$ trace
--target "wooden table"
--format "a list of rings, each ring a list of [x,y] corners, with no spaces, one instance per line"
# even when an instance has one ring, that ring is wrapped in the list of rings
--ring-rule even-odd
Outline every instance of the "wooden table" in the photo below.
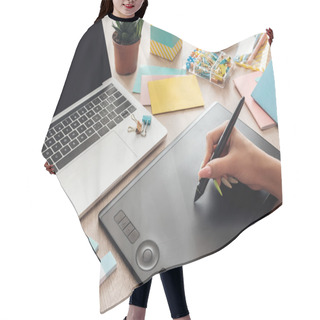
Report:
[[[81,220],[81,224],[86,235],[96,240],[99,244],[98,257],[101,258],[110,250],[117,261],[117,268],[106,281],[104,281],[100,287],[100,312],[104,313],[129,297],[134,289],[137,285],[137,283],[117,251],[108,238],[99,223],[98,216],[99,212],[144,168],[180,133],[209,106],[215,101],[219,102],[230,111],[233,112],[236,107],[239,100],[240,96],[235,87],[232,79],[252,71],[236,66],[229,80],[223,89],[212,84],[208,81],[198,77],[198,81],[205,103],[203,107],[157,115],[157,119],[167,128],[168,134],[165,140],[158,148],[139,164],[111,191],[86,214]],[[143,28],[138,60],[138,68],[142,65],[153,65],[174,68],[183,68],[188,56],[196,47],[184,42],[181,50],[172,62],[150,54],[150,25],[145,22]],[[244,107],[239,118],[274,146],[279,149],[279,143],[278,130],[276,127],[261,131],[257,125],[248,108]],[[106,34],[106,41],[111,68],[113,76],[127,88],[132,94],[132,89],[135,81],[137,72],[127,76],[119,76],[114,69],[114,61],[113,46],[110,34]],[[222,51],[233,57],[236,53],[237,45],[235,45]],[[111,21],[107,16],[103,21],[105,30],[112,30]],[[133,94],[136,99],[139,100],[139,94]],[[145,107],[150,111],[151,107]]]

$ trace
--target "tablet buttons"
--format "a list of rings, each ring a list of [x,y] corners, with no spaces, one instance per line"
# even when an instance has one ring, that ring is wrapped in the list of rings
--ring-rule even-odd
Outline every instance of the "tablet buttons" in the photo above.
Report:
[[[133,244],[138,238],[140,234],[139,233],[135,228],[128,236],[129,241]]]
[[[133,244],[138,239],[140,235],[136,228],[134,226],[129,219],[121,209],[114,217],[115,222],[116,222],[124,234],[130,242],[131,243]]]
[[[151,270],[155,267],[158,262],[159,258],[159,249],[157,245],[153,241],[149,240],[142,242],[141,244],[137,250],[136,259],[138,265],[142,270],[147,271]]]

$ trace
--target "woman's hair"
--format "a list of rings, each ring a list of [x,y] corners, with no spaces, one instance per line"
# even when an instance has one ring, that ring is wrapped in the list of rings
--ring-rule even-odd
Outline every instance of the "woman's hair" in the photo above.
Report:
[[[113,12],[113,4],[112,0],[101,0],[100,9],[99,15],[95,21],[96,22],[100,20],[105,16]],[[135,16],[140,16],[138,17],[143,18],[144,15],[147,7],[148,5],[148,0],[144,0],[144,1],[141,7],[135,14]]]

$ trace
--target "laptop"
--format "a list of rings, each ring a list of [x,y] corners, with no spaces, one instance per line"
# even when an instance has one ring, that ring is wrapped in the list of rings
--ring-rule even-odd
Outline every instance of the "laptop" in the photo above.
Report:
[[[53,165],[57,176],[64,190],[71,201],[77,213],[80,218],[102,197],[116,185],[127,173],[150,153],[163,141],[167,134],[166,128],[155,118],[151,117],[151,124],[147,127],[146,136],[132,132],[128,132],[128,127],[136,127],[135,118],[141,122],[144,115],[152,115],[109,73],[110,77],[100,86],[79,100],[68,107],[55,114],[48,131],[42,151],[43,155],[48,162]]]
[[[221,184],[222,197],[210,180],[203,196],[194,204],[194,197],[198,180],[198,172],[205,153],[207,132],[231,118],[231,113],[221,105],[216,103],[208,109],[164,150],[99,213],[99,220],[103,228],[118,250],[129,269],[139,284],[144,283],[155,274],[196,260],[218,251],[223,248],[236,238],[243,230],[268,214],[272,211],[277,200],[265,190],[255,191],[240,183],[236,184],[230,189]],[[238,119],[236,127],[255,144],[270,155],[279,159],[280,155],[279,151]]]

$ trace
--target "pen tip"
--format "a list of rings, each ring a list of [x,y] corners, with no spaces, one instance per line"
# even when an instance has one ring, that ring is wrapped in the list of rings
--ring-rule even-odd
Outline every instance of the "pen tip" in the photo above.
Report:
[[[201,193],[197,190],[194,198],[194,203],[201,197]]]

